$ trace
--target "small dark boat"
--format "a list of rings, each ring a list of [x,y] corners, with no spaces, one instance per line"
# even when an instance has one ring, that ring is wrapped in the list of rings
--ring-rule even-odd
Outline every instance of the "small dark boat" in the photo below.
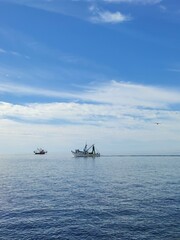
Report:
[[[45,150],[41,148],[36,148],[38,149],[34,151],[34,154],[38,154],[42,155],[47,153],[47,151],[45,151]]]

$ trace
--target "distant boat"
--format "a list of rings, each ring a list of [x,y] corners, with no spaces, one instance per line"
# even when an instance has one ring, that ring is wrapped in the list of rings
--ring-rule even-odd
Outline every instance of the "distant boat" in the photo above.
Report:
[[[45,150],[41,148],[36,148],[38,149],[34,151],[34,154],[46,154],[48,152],[46,151]]]
[[[95,146],[94,144],[89,147],[88,147],[86,143],[85,146],[83,150],[76,149],[75,151],[71,151],[75,158],[76,157],[100,157],[100,153],[98,152],[96,152]]]

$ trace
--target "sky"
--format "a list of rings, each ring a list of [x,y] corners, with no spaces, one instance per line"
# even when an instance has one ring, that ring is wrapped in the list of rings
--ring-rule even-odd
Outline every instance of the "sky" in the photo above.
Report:
[[[0,153],[31,153],[38,147],[43,147],[50,153],[64,153],[71,154],[71,150],[83,148],[85,143],[90,144],[95,144],[102,155],[111,154],[180,154],[180,29],[180,0],[0,0]]]

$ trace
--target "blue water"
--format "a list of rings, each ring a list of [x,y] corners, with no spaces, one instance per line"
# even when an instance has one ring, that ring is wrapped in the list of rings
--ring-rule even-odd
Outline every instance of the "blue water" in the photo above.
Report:
[[[144,240],[148,239],[155,240],[180,240],[180,157],[166,156],[106,156],[94,159],[75,158],[48,154],[43,156],[31,155],[12,155],[0,156],[0,240],[11,239],[15,240],[26,239],[40,240],[45,239],[49,240],[53,239],[72,240],[76,239],[85,240],[97,239],[108,240],[114,239],[131,240]]]

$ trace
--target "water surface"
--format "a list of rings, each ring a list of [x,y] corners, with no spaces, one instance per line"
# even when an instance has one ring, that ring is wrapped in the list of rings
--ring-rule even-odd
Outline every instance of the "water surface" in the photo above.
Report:
[[[134,240],[148,239],[159,240],[180,240],[180,193],[179,189],[180,183],[180,156],[106,156],[94,159],[90,158],[74,158],[70,156],[66,157],[59,155],[46,154],[41,156],[33,155],[8,155],[0,156],[0,239],[4,240],[37,239],[45,239],[49,240],[54,239],[72,240],[77,239],[83,240],[98,239],[107,240],[111,239]]]

